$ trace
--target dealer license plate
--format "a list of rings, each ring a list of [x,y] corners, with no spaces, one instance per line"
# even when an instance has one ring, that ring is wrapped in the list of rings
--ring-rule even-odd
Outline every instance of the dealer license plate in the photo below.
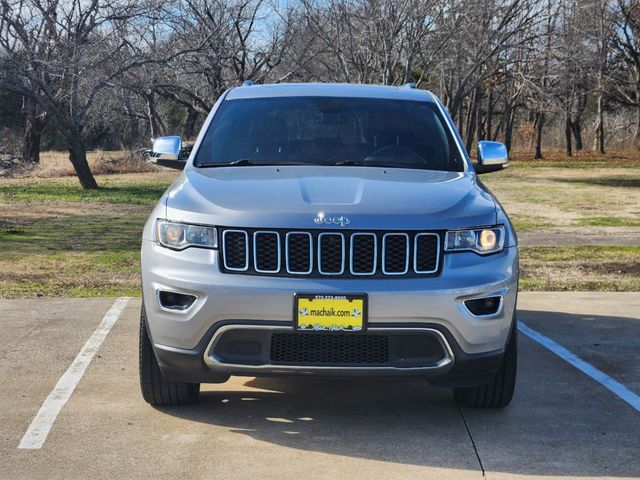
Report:
[[[322,294],[296,294],[294,302],[294,329],[301,331],[323,331],[346,332],[361,332],[366,329],[367,313],[367,297],[363,294],[330,295]]]

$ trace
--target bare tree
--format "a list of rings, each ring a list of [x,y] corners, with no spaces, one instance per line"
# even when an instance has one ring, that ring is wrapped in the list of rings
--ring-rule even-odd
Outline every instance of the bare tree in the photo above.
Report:
[[[191,139],[216,100],[226,89],[244,82],[328,81],[397,85],[410,82],[437,92],[452,115],[469,150],[477,140],[494,139],[534,149],[535,158],[541,158],[543,148],[564,146],[568,154],[581,149],[594,132],[594,148],[604,154],[606,132],[620,143],[631,127],[622,127],[623,113],[634,112],[633,137],[640,143],[640,0],[302,0],[295,2],[271,0],[134,0],[0,0],[0,90],[23,97],[22,112],[26,120],[23,157],[37,160],[39,137],[46,123],[48,133],[67,143],[71,160],[83,186],[93,189],[96,185],[86,162],[86,148],[96,146],[96,138],[112,138],[112,144],[133,148],[147,137],[177,132]],[[614,120],[611,106],[615,102],[621,108]]]

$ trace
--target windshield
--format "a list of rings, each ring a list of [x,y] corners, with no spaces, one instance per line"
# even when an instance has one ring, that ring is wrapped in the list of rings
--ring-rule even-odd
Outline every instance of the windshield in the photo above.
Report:
[[[275,98],[225,100],[216,113],[195,158],[195,165],[202,167],[233,165],[333,165],[414,168],[445,171],[464,171],[464,162],[455,144],[450,131],[435,104],[428,102],[363,98],[316,97],[279,97]]]

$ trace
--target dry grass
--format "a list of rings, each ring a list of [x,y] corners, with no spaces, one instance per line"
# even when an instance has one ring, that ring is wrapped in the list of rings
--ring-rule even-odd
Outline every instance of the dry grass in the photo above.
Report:
[[[87,159],[92,172],[97,175],[150,172],[157,171],[158,168],[143,161],[142,157],[137,152],[121,151],[108,151],[97,150],[87,152]],[[23,178],[28,177],[45,178],[75,176],[75,171],[70,161],[68,152],[62,151],[47,151],[41,153],[40,163],[35,165],[16,164],[9,170],[0,172],[0,176],[7,178]]]
[[[595,167],[578,169],[553,167],[529,168],[521,168],[521,163],[514,163],[513,168],[495,174],[483,176],[483,180],[501,202],[519,231],[545,229],[572,228],[581,227],[591,231],[606,227],[630,228],[640,226],[640,168]]]
[[[636,167],[640,166],[640,150],[631,148],[608,151],[603,155],[587,150],[575,152],[572,157],[567,157],[565,150],[543,150],[543,159],[534,159],[534,150],[515,150],[510,153],[511,160],[523,167],[550,166],[574,168],[589,168],[598,166],[607,167]]]
[[[135,173],[157,171],[156,167],[143,161],[142,157],[135,152],[121,151],[107,151],[98,150],[87,152],[87,159],[90,167],[94,175],[100,175],[126,173]],[[33,170],[30,175],[38,177],[74,176],[75,172],[69,160],[68,152],[56,152],[50,151],[42,153],[40,165]]]

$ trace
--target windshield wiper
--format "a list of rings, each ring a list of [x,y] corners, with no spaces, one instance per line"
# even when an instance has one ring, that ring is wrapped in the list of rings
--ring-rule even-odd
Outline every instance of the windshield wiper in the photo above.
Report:
[[[307,162],[289,161],[285,160],[281,161],[255,161],[245,158],[223,163],[202,163],[195,165],[198,167],[224,167],[247,166],[285,166],[289,165],[300,166],[317,165],[312,163]]]
[[[362,160],[345,160],[343,161],[335,162],[329,165],[336,166],[367,166],[367,162],[366,162]]]
[[[267,165],[264,163],[257,163],[245,158],[223,163],[201,163],[196,166],[201,167],[219,167],[240,166],[248,166],[263,165]]]

